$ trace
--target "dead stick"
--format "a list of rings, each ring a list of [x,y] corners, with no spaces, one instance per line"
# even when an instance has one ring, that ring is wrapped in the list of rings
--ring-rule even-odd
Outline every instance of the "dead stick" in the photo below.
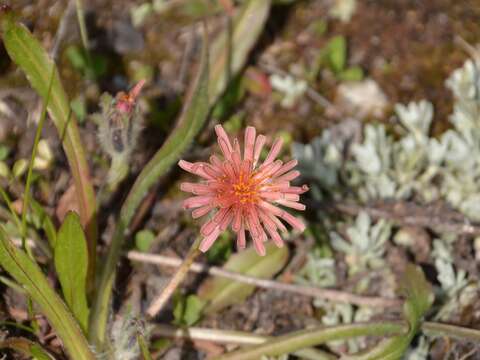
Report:
[[[199,263],[192,263],[188,270],[197,273],[208,273],[209,275],[222,277],[247,284],[263,288],[289,292],[322,299],[336,302],[353,304],[361,306],[365,306],[387,308],[399,308],[403,304],[403,300],[358,295],[342,291],[301,285],[284,283],[277,281],[257,278],[230,271],[214,266],[210,267]],[[145,253],[135,251],[131,251],[126,255],[130,260],[140,262],[174,267],[178,267],[182,264],[182,260],[170,257]]]

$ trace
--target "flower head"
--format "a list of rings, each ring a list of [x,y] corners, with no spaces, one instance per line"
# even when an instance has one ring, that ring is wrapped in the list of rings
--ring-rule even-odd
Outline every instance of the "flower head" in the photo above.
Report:
[[[255,249],[259,255],[265,255],[265,243],[270,237],[278,247],[283,247],[283,241],[278,231],[286,232],[287,230],[281,220],[285,221],[297,230],[303,231],[305,227],[301,220],[276,205],[280,205],[298,210],[305,210],[305,205],[299,203],[299,195],[309,190],[306,185],[299,187],[290,185],[291,181],[301,174],[293,169],[297,164],[296,159],[284,163],[276,159],[282,147],[282,140],[278,139],[274,142],[264,162],[259,165],[259,160],[266,138],[262,135],[256,136],[256,128],[246,127],[243,157],[238,140],[231,141],[221,125],[217,125],[215,129],[218,139],[218,143],[223,154],[223,161],[215,155],[211,155],[209,163],[203,162],[191,163],[180,159],[179,166],[183,169],[204,179],[202,183],[182,183],[180,189],[195,195],[185,200],[183,205],[185,209],[193,209],[192,218],[199,218],[208,214],[215,213],[203,225],[200,230],[203,238],[199,249],[204,252],[208,250],[221,233],[229,227],[237,234],[237,248],[246,248],[246,230],[250,233]]]

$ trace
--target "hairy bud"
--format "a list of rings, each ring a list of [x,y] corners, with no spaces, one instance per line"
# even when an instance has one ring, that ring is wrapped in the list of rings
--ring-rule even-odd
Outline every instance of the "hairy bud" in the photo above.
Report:
[[[142,80],[133,87],[128,93],[120,92],[113,99],[111,95],[106,93],[101,96],[101,104],[102,113],[95,116],[99,125],[99,140],[103,150],[111,157],[112,162],[107,181],[111,187],[115,187],[128,173],[128,166],[131,155],[135,148],[137,139],[141,128],[140,115],[137,104],[138,97],[146,81]]]

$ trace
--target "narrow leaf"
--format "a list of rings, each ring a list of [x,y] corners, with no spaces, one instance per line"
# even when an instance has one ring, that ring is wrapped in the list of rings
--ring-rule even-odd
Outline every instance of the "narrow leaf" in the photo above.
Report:
[[[93,187],[90,179],[89,170],[80,138],[75,117],[70,108],[66,93],[62,85],[58,71],[54,63],[40,44],[32,35],[26,27],[16,21],[11,10],[4,8],[0,13],[0,21],[4,45],[10,57],[21,69],[25,74],[31,85],[46,102],[49,93],[50,77],[53,73],[50,98],[48,100],[48,111],[56,127],[67,157],[75,184],[82,222],[87,228],[88,232],[90,261],[89,276],[94,277],[94,263],[96,247],[96,202]]]
[[[88,254],[87,245],[84,233],[77,214],[73,212],[69,212],[59,230],[54,252],[54,258],[55,266],[62,289],[65,301],[85,332],[88,327],[88,309],[86,291],[86,283],[88,263]]]
[[[143,360],[153,360],[153,359],[148,347],[148,343],[145,338],[140,332],[138,335],[137,333],[137,339],[141,352]]]
[[[0,264],[24,289],[27,293],[38,305],[63,343],[72,360],[92,360],[95,358],[79,326],[65,304],[58,296],[50,285],[37,264],[33,262],[25,252],[15,247],[12,242],[8,239],[2,228],[0,228]]]
[[[209,83],[210,105],[215,104],[219,97],[225,90],[231,79],[236,76],[246,63],[249,53],[257,42],[267,20],[271,5],[271,0],[248,0],[239,13],[233,20],[231,27],[222,32],[218,38],[213,42],[212,47],[210,61],[211,74]]]
[[[278,248],[274,245],[270,243],[266,246],[267,255],[262,257],[256,254],[254,249],[250,248],[246,250],[231,256],[224,267],[227,270],[259,278],[271,278],[284,267],[288,259],[289,253],[287,247]],[[208,302],[204,310],[205,313],[211,313],[222,309],[233,304],[242,302],[255,290],[255,286],[233,281],[229,279],[217,278],[208,278],[201,286],[199,290],[199,298]]]

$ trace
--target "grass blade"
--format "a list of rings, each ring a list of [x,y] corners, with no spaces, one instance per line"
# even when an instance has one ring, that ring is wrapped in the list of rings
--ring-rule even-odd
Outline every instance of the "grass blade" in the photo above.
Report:
[[[50,285],[40,269],[35,262],[33,262],[25,252],[16,248],[8,238],[3,229],[0,229],[0,264],[23,288],[27,293],[39,306],[42,312],[47,318],[50,323],[63,343],[72,360],[91,360],[95,359],[83,334],[80,327],[64,303],[58,296]]]
[[[60,77],[55,65],[46,52],[25,26],[17,22],[11,10],[3,7],[0,13],[0,21],[4,45],[10,57],[22,70],[26,75],[31,85],[45,101],[49,98],[47,109],[56,127],[60,137],[70,166],[76,189],[82,223],[86,227],[89,244],[89,278],[93,280],[95,263],[96,245],[96,201],[87,163],[79,134],[75,117],[70,108],[66,93],[61,83]],[[51,95],[48,97],[50,76],[52,73]]]
[[[211,51],[210,64],[211,74],[209,82],[210,105],[214,105],[225,90],[231,79],[242,69],[246,62],[249,54],[256,43],[263,29],[269,13],[271,5],[271,0],[248,0],[239,13],[233,20],[232,29],[229,31],[223,31],[219,37],[213,42]]]

